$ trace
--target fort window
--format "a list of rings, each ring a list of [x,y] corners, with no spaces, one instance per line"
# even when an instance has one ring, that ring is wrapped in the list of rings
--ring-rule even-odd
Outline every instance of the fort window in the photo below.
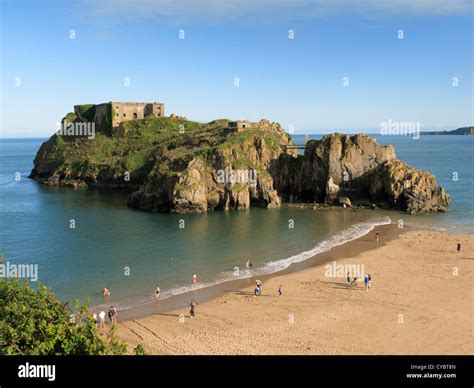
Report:
[[[123,117],[126,117],[126,113],[125,114],[124,112]]]
[[[137,119],[137,113],[133,113],[133,118],[136,119]]]

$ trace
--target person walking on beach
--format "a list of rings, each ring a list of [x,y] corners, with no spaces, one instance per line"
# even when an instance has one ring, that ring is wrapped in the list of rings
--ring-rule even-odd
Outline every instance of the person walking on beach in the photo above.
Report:
[[[371,279],[371,274],[368,274],[368,288],[370,289],[371,285],[371,281],[372,277]]]
[[[190,305],[190,317],[193,318],[195,317],[195,310],[197,303],[194,299],[192,299]]]
[[[280,285],[278,289],[278,292],[279,296],[282,296],[282,285]]]
[[[349,270],[347,273],[347,283],[350,284],[351,283],[350,272]]]
[[[193,280],[193,284],[196,284],[197,282],[197,275],[195,274],[194,273],[192,278]]]
[[[369,286],[369,278],[367,274],[366,274],[364,278],[364,282],[366,291],[368,290]]]
[[[110,306],[109,312],[108,313],[109,319],[112,325],[117,323],[117,310],[114,306]]]
[[[116,307],[114,306],[112,306],[112,324],[117,324],[118,311]]]
[[[262,283],[261,281],[257,279],[256,282],[256,286],[254,291],[254,295],[256,296],[260,296],[262,292]]]
[[[255,297],[260,296],[261,294],[261,289],[259,285],[257,284],[255,288],[254,293]]]
[[[98,321],[97,313],[94,312],[92,315],[92,318],[96,327],[97,327]]]
[[[249,261],[251,260],[247,260],[245,264],[247,270],[251,270],[249,269],[253,267],[253,266],[251,262]]]
[[[375,238],[377,245],[379,242],[379,233],[375,233]]]
[[[461,244],[459,243],[457,243],[457,252],[461,252]]]
[[[158,299],[159,299],[160,295],[160,288],[158,285],[155,290],[155,298]]]
[[[99,328],[105,328],[105,311],[100,311],[99,316]]]

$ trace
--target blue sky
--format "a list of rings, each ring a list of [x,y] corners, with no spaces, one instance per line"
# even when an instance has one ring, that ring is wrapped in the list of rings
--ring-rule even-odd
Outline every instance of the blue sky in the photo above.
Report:
[[[218,118],[257,120],[264,117],[302,133],[377,131],[384,121],[419,122],[422,129],[451,128],[473,124],[472,61],[473,17],[472,2],[468,0],[378,0],[351,1],[295,0],[218,1],[214,0],[149,0],[47,1],[1,0],[1,30],[1,136],[40,136],[52,134],[58,121],[77,104],[112,101],[164,101],[166,114],[175,113],[196,121],[208,121]],[[179,39],[179,30],[184,30],[185,39]],[[453,76],[459,80],[458,87],[453,86]],[[124,86],[125,77],[130,78],[130,86]],[[348,77],[349,85],[343,86],[343,77]],[[290,29],[294,31],[294,39],[288,39]],[[75,39],[70,39],[70,30],[75,30]],[[398,30],[403,30],[403,39],[398,39]],[[239,78],[239,86],[234,85],[235,76]],[[15,86],[18,77],[22,85]]]

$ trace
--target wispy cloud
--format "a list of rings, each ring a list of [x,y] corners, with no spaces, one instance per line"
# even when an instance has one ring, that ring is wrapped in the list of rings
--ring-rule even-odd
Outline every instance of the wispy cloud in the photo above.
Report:
[[[146,17],[164,19],[177,22],[189,22],[197,24],[201,22],[211,22],[224,23],[241,19],[258,20],[285,19],[308,19],[323,16],[328,17],[332,16],[356,14],[369,17],[384,17],[396,15],[447,15],[469,13],[473,11],[473,5],[472,0],[83,0],[87,3],[85,8],[98,16]]]

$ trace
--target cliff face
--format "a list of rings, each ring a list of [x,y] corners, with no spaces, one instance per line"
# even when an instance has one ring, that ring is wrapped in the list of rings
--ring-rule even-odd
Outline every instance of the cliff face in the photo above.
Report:
[[[411,213],[430,211],[446,211],[450,199],[431,174],[414,169],[397,159],[392,146],[381,146],[374,139],[364,135],[347,136],[338,134],[325,136],[322,140],[308,142],[304,155],[298,155],[296,150],[287,150],[286,146],[292,144],[288,136],[278,124],[263,120],[252,128],[233,130],[226,119],[202,124],[179,118],[149,118],[127,122],[126,136],[116,137],[98,132],[94,139],[54,135],[40,147],[34,162],[35,166],[30,176],[43,184],[60,186],[126,188],[132,191],[128,201],[129,206],[151,211],[192,212],[204,212],[210,210],[245,209],[251,206],[276,207],[284,200],[337,205],[375,205],[405,210]]]
[[[273,171],[275,186],[285,200],[322,203],[334,205],[341,204],[350,205],[375,205],[404,210],[412,214],[429,211],[446,211],[451,199],[441,187],[437,186],[435,177],[431,174],[417,170],[398,160],[392,145],[381,146],[372,138],[361,134],[353,136],[335,134],[326,136],[319,141],[311,141],[307,144],[304,155],[296,158],[285,157]]]
[[[272,161],[277,160],[284,152],[283,144],[289,144],[289,139],[283,131],[265,132],[257,130],[250,130],[244,133],[234,134],[222,144],[210,150],[204,155],[190,156],[188,160],[182,160],[183,168],[176,174],[163,171],[163,164],[170,163],[166,159],[157,162],[139,189],[130,196],[129,206],[153,211],[194,212],[203,212],[209,210],[247,209],[251,204],[266,207],[275,207],[280,205],[280,198],[273,186],[273,181],[267,170]]]
[[[451,201],[450,196],[445,192],[443,188],[437,185],[435,176],[429,173],[417,170],[398,160],[393,160],[382,165],[377,171],[372,180],[370,188],[371,195],[375,198],[382,198],[387,200],[389,206],[396,208],[407,210],[409,213],[414,214],[425,212],[447,211],[447,208]]]

